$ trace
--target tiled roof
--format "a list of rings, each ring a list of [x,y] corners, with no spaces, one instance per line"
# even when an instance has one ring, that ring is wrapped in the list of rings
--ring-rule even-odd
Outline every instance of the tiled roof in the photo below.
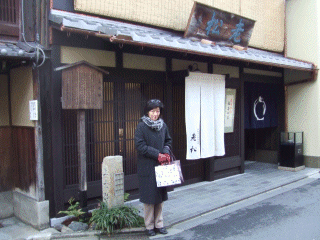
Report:
[[[241,51],[231,47],[219,45],[204,44],[199,41],[195,41],[184,37],[180,34],[154,28],[141,26],[134,24],[120,22],[81,14],[61,11],[57,10],[51,10],[50,15],[50,20],[61,28],[61,30],[65,29],[81,30],[100,37],[107,37],[114,41],[135,44],[139,44],[152,47],[172,50],[182,52],[187,52],[195,54],[210,56],[220,58],[225,58],[249,62],[253,62],[268,65],[292,69],[297,69],[310,71],[315,69],[314,64],[293,59],[287,58],[280,54],[251,48]]]
[[[29,51],[31,50],[26,47],[25,46],[24,48],[25,44],[20,42],[19,43],[15,43],[1,42],[0,40],[0,57],[4,57],[23,58],[25,59],[30,58],[34,58],[36,54],[34,51]]]

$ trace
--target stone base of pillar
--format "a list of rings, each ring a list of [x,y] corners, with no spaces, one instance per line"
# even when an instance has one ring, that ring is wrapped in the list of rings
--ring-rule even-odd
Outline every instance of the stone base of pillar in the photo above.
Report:
[[[49,227],[49,201],[46,200],[44,201],[39,202],[36,200],[19,192],[13,191],[13,208],[14,216],[15,216],[27,224],[29,224],[35,228],[39,230],[45,229]]]

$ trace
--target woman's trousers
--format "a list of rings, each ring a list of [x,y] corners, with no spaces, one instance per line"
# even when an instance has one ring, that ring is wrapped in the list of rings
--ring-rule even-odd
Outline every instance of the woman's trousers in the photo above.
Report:
[[[156,228],[161,228],[164,226],[163,223],[162,208],[163,210],[163,202],[159,204],[144,204],[144,217],[146,229],[150,230]]]

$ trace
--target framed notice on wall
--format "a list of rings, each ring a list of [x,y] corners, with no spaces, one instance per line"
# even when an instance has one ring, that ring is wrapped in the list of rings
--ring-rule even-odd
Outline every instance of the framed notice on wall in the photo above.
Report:
[[[226,90],[225,101],[225,111],[224,132],[226,133],[230,133],[234,131],[234,121],[235,109],[236,93],[236,89],[231,89],[227,88]]]

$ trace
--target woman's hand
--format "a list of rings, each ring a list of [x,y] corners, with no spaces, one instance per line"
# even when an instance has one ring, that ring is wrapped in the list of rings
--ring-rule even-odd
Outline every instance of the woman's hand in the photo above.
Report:
[[[166,153],[166,154],[159,153],[158,158],[159,163],[162,165],[167,163],[168,165],[170,162],[170,155]]]

